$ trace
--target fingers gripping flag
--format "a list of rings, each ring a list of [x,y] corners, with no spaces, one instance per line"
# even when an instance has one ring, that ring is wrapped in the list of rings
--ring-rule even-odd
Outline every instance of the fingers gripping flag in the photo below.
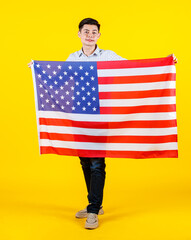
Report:
[[[34,82],[37,122],[39,138],[40,153],[45,154],[52,153],[61,155],[65,155],[87,157],[108,157],[131,158],[178,158],[177,135],[176,104],[176,70],[172,57],[152,59],[93,62],[33,61],[32,72]]]

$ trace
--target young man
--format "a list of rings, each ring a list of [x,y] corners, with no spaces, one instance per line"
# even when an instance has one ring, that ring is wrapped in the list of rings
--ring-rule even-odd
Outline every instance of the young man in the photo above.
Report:
[[[105,158],[95,158],[79,157],[82,168],[84,175],[85,180],[88,193],[88,197],[89,205],[84,209],[76,213],[77,218],[87,218],[85,225],[85,228],[93,229],[98,227],[98,216],[104,213],[102,208],[103,192],[106,174],[105,169],[106,165],[105,162]],[[124,60],[128,60],[118,55],[114,52],[110,50],[106,50],[100,49],[97,45],[97,41],[102,33],[99,32],[100,28],[100,24],[95,19],[89,18],[84,18],[79,24],[79,28],[78,35],[81,40],[82,44],[82,48],[80,50],[70,54],[66,61],[101,61]],[[177,58],[172,54],[168,56],[173,56],[175,63],[177,63]],[[32,63],[31,61],[27,66],[31,67]]]

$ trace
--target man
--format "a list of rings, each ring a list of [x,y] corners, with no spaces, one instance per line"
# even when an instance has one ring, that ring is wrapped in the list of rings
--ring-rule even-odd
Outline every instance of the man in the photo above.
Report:
[[[93,229],[98,227],[98,216],[104,213],[102,208],[103,192],[105,181],[106,172],[105,171],[106,164],[105,163],[105,158],[95,158],[97,157],[92,158],[82,157],[79,156],[85,180],[88,193],[88,197],[89,205],[84,209],[76,213],[76,218],[86,218],[85,228],[89,229]],[[114,52],[110,50],[106,50],[100,49],[97,45],[97,41],[101,35],[100,30],[100,25],[97,20],[90,18],[84,18],[79,24],[79,28],[78,35],[81,40],[82,44],[81,50],[75,52],[69,55],[66,61],[102,61],[123,60],[127,60],[118,55]],[[177,63],[177,58],[172,54],[168,56],[173,56],[174,62]],[[30,67],[32,63],[31,61],[28,65]]]

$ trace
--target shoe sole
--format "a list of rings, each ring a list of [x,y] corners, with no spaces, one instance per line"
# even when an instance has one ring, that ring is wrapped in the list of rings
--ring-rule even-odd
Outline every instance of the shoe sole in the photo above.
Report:
[[[83,213],[80,213],[80,215],[77,215],[76,213],[75,217],[78,218],[86,218],[87,216],[87,212]],[[103,215],[104,213],[103,209],[101,212],[99,210],[98,215]]]
[[[94,229],[98,227],[99,226],[98,222],[93,223],[95,224],[90,224],[86,222],[85,224],[85,228],[88,229]]]

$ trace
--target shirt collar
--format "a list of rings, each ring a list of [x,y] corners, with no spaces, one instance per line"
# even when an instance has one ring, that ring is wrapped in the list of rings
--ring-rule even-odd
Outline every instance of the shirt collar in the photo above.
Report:
[[[97,45],[96,43],[96,49],[95,50],[90,56],[94,55],[98,55],[100,50],[98,46]],[[82,48],[79,50],[79,57],[82,57],[80,56],[85,55],[86,56],[83,51]]]

